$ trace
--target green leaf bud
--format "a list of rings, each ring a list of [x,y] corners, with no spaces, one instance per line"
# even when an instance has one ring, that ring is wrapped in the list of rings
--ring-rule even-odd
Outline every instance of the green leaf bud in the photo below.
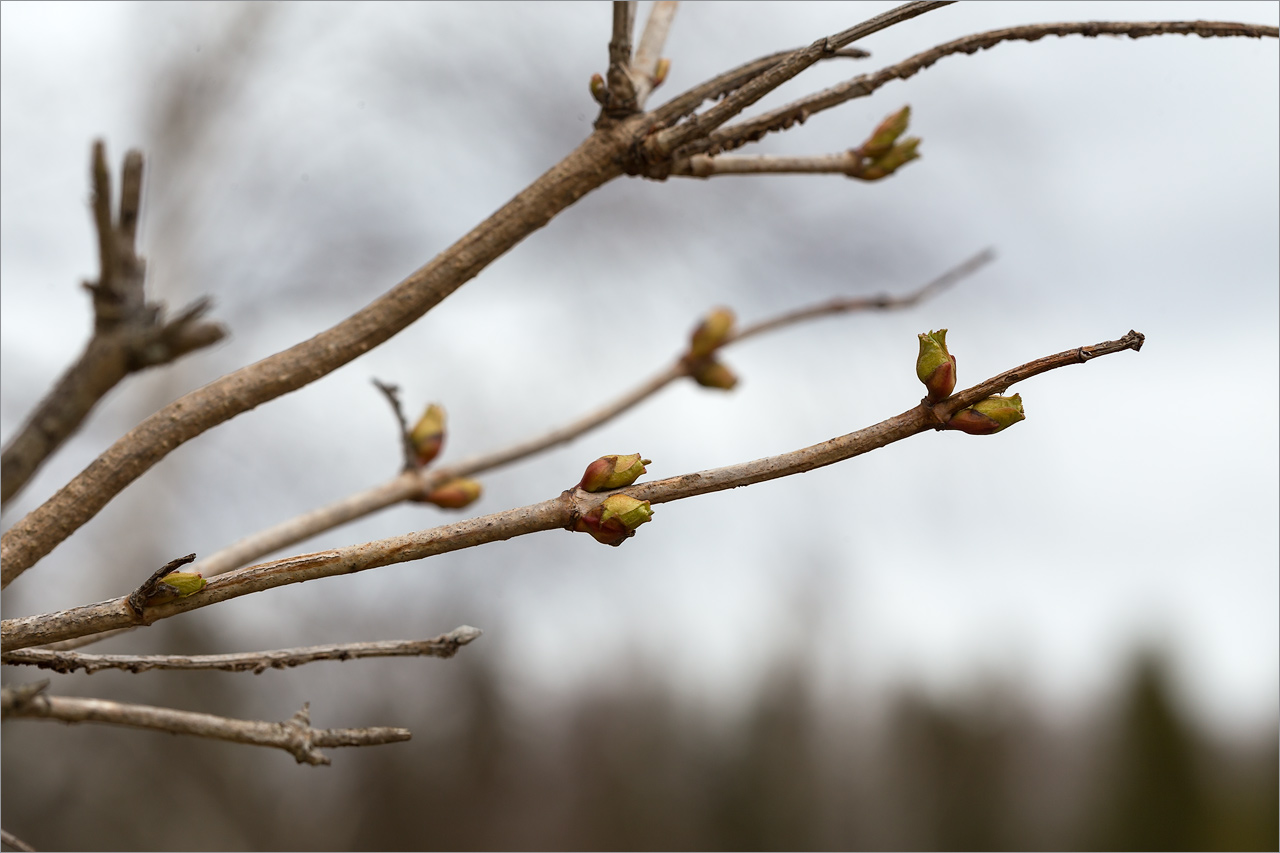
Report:
[[[616,494],[607,498],[602,505],[601,523],[606,524],[612,519],[617,519],[629,530],[634,531],[642,524],[650,521],[652,517],[652,511],[649,501],[641,501],[625,494]]]
[[[482,485],[474,480],[466,478],[456,478],[445,483],[424,496],[422,500],[436,505],[443,508],[454,509],[461,509],[478,499],[482,493]]]
[[[627,455],[611,455],[601,457],[590,464],[586,469],[578,487],[589,492],[599,492],[628,486],[635,482],[638,477],[646,472],[646,465],[651,464],[651,460],[641,458],[639,453]]]
[[[445,435],[445,411],[440,405],[432,403],[426,409],[412,430],[410,436],[417,458],[418,464],[424,466],[430,463],[439,453],[442,448]]]
[[[891,150],[898,139],[907,128],[910,116],[910,107],[905,105],[902,109],[886,117],[861,147],[861,152],[864,156],[874,159],[886,154]]]
[[[945,339],[947,328],[919,335],[919,351],[916,367],[917,376],[928,390],[928,402],[935,403],[946,398],[953,392],[956,384],[956,359],[948,351]]]
[[[726,339],[733,329],[736,317],[729,308],[715,308],[692,333],[689,356],[696,359],[711,355]]]
[[[1025,419],[1020,393],[1010,397],[992,396],[981,401],[973,406],[956,413],[947,423],[946,428],[960,430],[972,435],[986,435],[993,434]]]
[[[594,73],[590,80],[590,91],[594,99],[603,106],[607,103],[608,95],[607,88],[603,76],[598,73]]]
[[[156,587],[156,591],[146,598],[147,605],[163,604],[180,598],[184,598],[199,592],[206,586],[207,582],[199,572],[177,571],[168,574],[161,578]]]
[[[700,386],[725,390],[730,390],[736,386],[738,379],[732,371],[720,362],[713,359],[703,359],[694,365],[692,376]]]

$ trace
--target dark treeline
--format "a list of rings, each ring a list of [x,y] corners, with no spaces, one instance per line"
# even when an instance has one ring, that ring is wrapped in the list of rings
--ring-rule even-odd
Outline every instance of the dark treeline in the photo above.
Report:
[[[694,710],[660,679],[640,673],[547,712],[521,709],[488,665],[460,660],[449,682],[449,708],[434,731],[417,730],[410,745],[335,752],[333,768],[290,768],[284,777],[245,770],[263,760],[282,766],[288,758],[261,750],[126,731],[119,742],[95,729],[94,749],[107,749],[94,778],[70,770],[87,756],[63,755],[60,772],[46,766],[30,784],[4,773],[4,824],[50,849],[553,849],[1116,849],[1121,850],[1278,849],[1277,728],[1230,740],[1205,735],[1180,713],[1159,660],[1149,656],[1139,659],[1110,705],[1070,722],[1042,720],[1012,691],[993,688],[946,705],[904,692],[871,713],[860,704],[819,701],[802,664],[776,667],[742,714],[727,722],[721,712]],[[5,726],[6,759],[36,724]],[[315,779],[335,786],[322,793]]]

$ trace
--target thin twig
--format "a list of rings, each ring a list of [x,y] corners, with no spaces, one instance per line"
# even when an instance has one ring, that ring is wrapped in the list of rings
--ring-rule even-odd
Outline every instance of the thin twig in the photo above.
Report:
[[[654,134],[646,144],[647,153],[654,162],[665,161],[672,151],[695,140],[701,140],[749,106],[826,56],[864,37],[949,4],[943,0],[922,0],[907,3],[869,19],[844,31],[817,41],[808,47],[796,51],[735,91],[715,106],[683,123]]]
[[[658,0],[651,7],[647,21],[631,63],[632,77],[635,88],[635,105],[637,109],[643,109],[648,98],[657,84],[655,82],[658,65],[678,4],[675,0]]]
[[[410,740],[412,734],[404,728],[378,727],[351,729],[315,729],[310,726],[309,703],[287,720],[279,723],[235,719],[200,713],[96,699],[38,695],[24,696],[6,686],[0,695],[0,707],[5,718],[52,719],[67,723],[97,722],[190,735],[253,745],[279,748],[293,755],[298,762],[313,765],[327,765],[331,762],[319,749],[349,746],[370,746]]]
[[[76,431],[99,400],[130,373],[176,360],[192,351],[209,346],[225,336],[225,328],[215,323],[197,322],[210,306],[207,300],[199,300],[166,324],[162,305],[146,303],[144,288],[145,262],[136,253],[136,231],[141,199],[143,162],[140,152],[130,150],[124,159],[118,220],[112,220],[111,178],[102,141],[93,145],[91,168],[92,196],[91,209],[97,235],[100,266],[98,281],[86,285],[92,294],[94,310],[94,332],[80,358],[67,370],[0,454],[0,502],[6,502],[21,490],[62,443]]]
[[[253,534],[213,554],[192,567],[207,578],[222,574],[337,526],[429,492],[452,479],[477,475],[566,443],[615,418],[677,380],[690,376],[690,365],[683,357],[606,405],[546,433],[493,452],[475,455],[451,465],[424,471],[402,473],[391,480]],[[885,295],[852,299],[837,299],[772,318],[730,334],[720,346],[721,350],[738,340],[816,317],[868,310],[887,310],[910,307],[973,272],[995,257],[989,248],[913,293],[899,297]]]
[[[841,174],[853,178],[861,178],[858,167],[865,158],[852,149],[838,154],[798,156],[770,155],[719,155],[713,157],[701,154],[688,158],[677,159],[672,166],[671,175],[704,178],[720,175],[765,174]]]
[[[147,609],[147,623],[244,595],[319,578],[350,574],[378,567],[420,559],[545,530],[571,528],[578,519],[598,508],[612,494],[622,491],[636,499],[660,503],[743,486],[824,467],[931,429],[940,429],[955,412],[1007,389],[1010,385],[1057,368],[1086,362],[1100,356],[1141,347],[1144,336],[1132,331],[1119,340],[1069,350],[1024,364],[927,407],[923,402],[901,414],[864,429],[807,448],[751,462],[629,486],[620,491],[591,494],[574,488],[546,501],[427,530],[353,546],[287,558],[232,571],[210,581],[201,592]],[[6,650],[16,650],[134,624],[135,616],[122,598],[48,614],[5,620],[0,627],[0,645]]]
[[[482,631],[469,626],[463,626],[428,640],[402,640],[337,644],[232,654],[188,656],[174,655],[95,655],[39,648],[3,652],[2,662],[7,665],[32,665],[66,674],[82,669],[91,674],[104,669],[118,669],[136,673],[152,670],[213,670],[261,673],[268,669],[283,669],[323,660],[348,660],[371,657],[396,657],[407,656],[449,658],[455,655],[458,649],[479,637]]]
[[[773,53],[750,61],[720,74],[680,94],[653,111],[658,126],[667,127],[693,113],[706,101],[721,98],[737,89],[796,52],[799,48]],[[822,57],[819,61],[834,58],[866,58],[871,56],[870,52],[857,48],[842,48]]]
[[[419,467],[416,460],[416,453],[408,424],[399,395],[399,387],[393,384],[385,383],[374,377],[371,382],[383,393],[392,409],[398,424],[404,462],[402,471],[414,471]]]
[[[633,0],[613,0],[612,35],[609,45],[609,65],[606,78],[608,85],[608,101],[604,108],[604,113],[618,118],[638,111],[635,82],[632,75],[632,36],[637,3]]]
[[[817,113],[854,99],[867,96],[892,80],[905,80],[947,56],[960,53],[972,54],[1007,41],[1036,41],[1047,36],[1127,36],[1133,39],[1169,34],[1196,35],[1203,37],[1278,37],[1278,27],[1227,22],[1175,21],[1171,22],[1079,22],[1038,24],[999,29],[971,35],[936,46],[879,71],[859,76],[766,113],[721,129],[690,142],[676,151],[677,159],[688,158],[696,154],[713,154],[734,149],[763,137],[768,133],[785,129]]]

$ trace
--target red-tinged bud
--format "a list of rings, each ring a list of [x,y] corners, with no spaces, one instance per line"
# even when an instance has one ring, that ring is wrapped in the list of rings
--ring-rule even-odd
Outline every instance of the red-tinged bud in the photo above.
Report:
[[[652,510],[648,501],[641,501],[624,494],[610,495],[599,507],[577,519],[574,530],[581,532],[587,532],[600,543],[617,547],[632,536],[638,527],[652,519]]]
[[[456,478],[445,483],[421,498],[423,502],[431,503],[443,508],[454,509],[461,509],[478,499],[482,493],[481,484],[474,480],[465,478]]]
[[[164,576],[160,581],[157,587],[157,591],[147,598],[146,603],[150,605],[162,604],[181,598],[185,598],[198,592],[206,586],[207,582],[199,572],[174,571]]]
[[[736,386],[738,379],[732,371],[720,362],[710,359],[705,359],[694,366],[692,376],[698,384],[706,387],[724,390],[730,390]]]
[[[665,57],[659,59],[656,65],[655,72],[651,80],[651,86],[654,90],[661,85],[665,80],[669,72],[671,64],[670,59]]]
[[[445,410],[435,403],[429,405],[412,430],[410,436],[420,467],[429,464],[439,453],[442,448],[445,436]]]
[[[597,73],[592,75],[590,82],[590,90],[593,97],[596,101],[602,105],[606,105],[608,97],[607,89],[604,78],[601,74]]]
[[[972,435],[986,435],[993,434],[1025,419],[1020,393],[1009,397],[993,396],[981,401],[973,406],[956,413],[946,424],[946,429],[957,429]]]
[[[735,314],[729,308],[718,308],[711,311],[692,334],[689,356],[696,359],[708,356],[721,346],[732,331],[735,321]]]
[[[589,492],[600,492],[627,486],[635,482],[638,477],[646,472],[645,465],[651,464],[651,460],[643,459],[638,453],[627,455],[611,455],[601,457],[590,464],[586,469],[578,487]]]
[[[945,339],[947,329],[918,335],[920,347],[916,368],[918,377],[928,390],[928,402],[935,403],[951,395],[956,385],[956,359],[948,351]]]
[[[864,156],[874,159],[888,153],[908,126],[910,115],[910,107],[905,105],[902,109],[886,117],[861,147],[861,152]]]

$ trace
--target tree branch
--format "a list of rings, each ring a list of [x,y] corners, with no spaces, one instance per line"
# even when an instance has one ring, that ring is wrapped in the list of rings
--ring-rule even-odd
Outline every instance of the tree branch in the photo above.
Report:
[[[651,161],[665,161],[672,152],[689,142],[702,139],[746,108],[821,59],[861,38],[949,4],[938,0],[917,0],[880,14],[840,33],[818,40],[808,47],[798,50],[746,83],[715,106],[683,123],[654,134],[645,145]]]
[[[96,699],[48,696],[42,692],[5,687],[0,693],[0,704],[4,718],[38,718],[58,720],[66,723],[97,722],[183,734],[281,749],[293,755],[298,762],[314,765],[327,765],[331,762],[319,749],[349,746],[366,746],[407,741],[412,734],[404,728],[378,727],[355,729],[315,729],[311,727],[308,702],[288,720],[278,723],[234,719],[200,713]]]
[[[678,6],[676,0],[657,0],[652,5],[645,27],[631,63],[634,84],[636,89],[636,107],[642,109],[653,90],[661,82],[658,77],[658,66],[667,37]]]
[[[231,373],[178,399],[149,417],[115,443],[54,496],[0,535],[0,587],[6,586],[100,511],[112,498],[176,447],[230,418],[315,381],[392,337],[582,196],[623,173],[622,156],[648,119],[641,116],[591,134],[577,149],[461,239],[374,302],[334,326],[293,347]]]
[[[876,180],[866,177],[861,166],[866,158],[853,149],[835,154],[799,156],[771,155],[719,155],[714,157],[700,154],[687,158],[678,159],[673,163],[671,175],[694,177],[703,179],[718,175],[765,174],[841,174],[851,178],[866,180]]]
[[[112,220],[110,174],[101,140],[93,145],[91,172],[93,191],[91,209],[97,234],[100,262],[99,279],[84,286],[92,293],[95,319],[93,335],[78,360],[65,372],[0,455],[0,502],[8,501],[26,485],[43,464],[83,422],[98,401],[130,373],[171,362],[195,350],[209,346],[226,335],[225,328],[215,323],[198,322],[211,303],[201,299],[167,323],[163,320],[163,306],[145,302],[145,262],[136,253],[136,229],[140,206],[143,166],[141,153],[128,151],[123,164],[122,187],[118,219]]]
[[[656,119],[658,126],[666,127],[693,113],[706,101],[720,98],[736,90],[800,49],[793,49],[773,53],[748,62],[714,77],[682,93],[654,110],[652,114]],[[868,58],[871,53],[857,48],[843,48],[822,56],[819,61],[834,58]]]
[[[692,140],[675,152],[678,160],[698,154],[715,154],[737,148],[805,120],[813,114],[870,94],[892,80],[905,80],[947,56],[959,53],[971,54],[1007,41],[1035,41],[1048,36],[1080,35],[1090,37],[1104,35],[1127,36],[1133,39],[1169,34],[1196,35],[1203,37],[1278,37],[1277,27],[1227,22],[1082,22],[1038,24],[999,29],[967,36],[939,45],[879,71],[860,76],[800,99],[775,110]]]
[[[332,528],[427,493],[453,479],[477,475],[564,444],[628,411],[672,382],[691,375],[691,363],[681,355],[675,362],[608,404],[547,433],[486,454],[478,454],[449,466],[405,472],[386,482],[251,535],[197,562],[192,568],[208,578],[239,567]],[[889,310],[911,307],[985,265],[995,256],[989,248],[914,292],[900,297],[885,295],[864,298],[836,299],[766,320],[727,335],[720,348],[755,335],[819,317],[868,310]]]
[[[470,626],[463,626],[428,640],[402,640],[337,644],[232,654],[190,656],[170,655],[95,655],[39,648],[3,652],[2,662],[7,665],[32,665],[64,674],[82,669],[91,674],[104,669],[119,669],[137,673],[153,670],[216,670],[259,674],[269,668],[284,669],[322,660],[346,660],[373,657],[425,656],[447,658],[454,656],[459,648],[478,638],[482,632]]]
[[[1144,337],[1132,331],[1119,340],[1069,350],[1016,367],[930,406],[921,404],[873,426],[807,448],[759,460],[593,494],[570,488],[558,497],[539,503],[374,542],[277,560],[233,571],[212,579],[200,593],[146,608],[144,624],[241,596],[286,585],[420,559],[540,531],[562,528],[572,529],[578,519],[596,509],[611,495],[622,491],[636,499],[660,503],[757,483],[811,470],[857,456],[927,430],[940,429],[954,413],[1026,379],[1054,369],[1129,349],[1140,350]],[[15,650],[136,624],[137,618],[123,597],[54,613],[6,620],[0,626],[0,644],[6,650]]]

